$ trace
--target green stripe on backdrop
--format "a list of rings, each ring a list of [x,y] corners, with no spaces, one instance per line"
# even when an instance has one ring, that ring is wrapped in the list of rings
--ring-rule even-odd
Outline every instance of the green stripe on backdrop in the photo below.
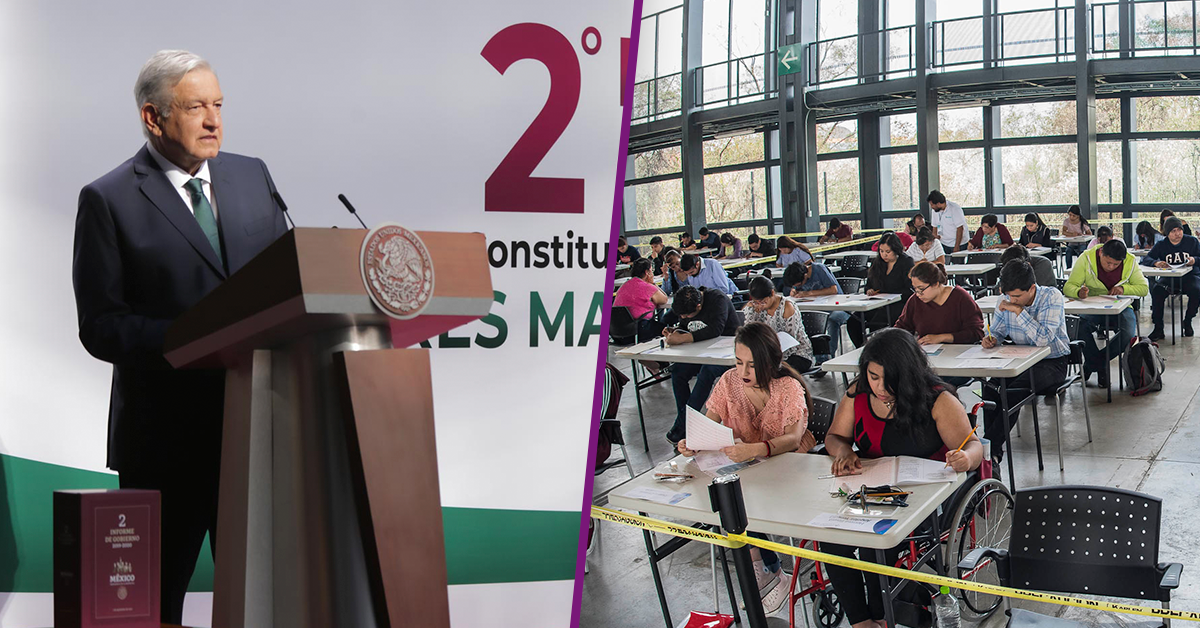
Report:
[[[560,580],[574,579],[574,574],[580,515],[576,512],[454,508],[446,507],[443,511],[449,585]],[[117,488],[117,479],[114,475],[51,464],[0,454],[0,557],[0,592],[52,592],[52,491],[62,489]],[[212,591],[213,569],[207,541],[189,591]]]

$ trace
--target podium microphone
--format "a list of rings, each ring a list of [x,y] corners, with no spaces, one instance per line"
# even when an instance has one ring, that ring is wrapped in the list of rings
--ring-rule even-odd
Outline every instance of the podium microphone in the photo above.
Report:
[[[272,191],[272,195],[279,208],[281,209],[285,218],[289,224],[291,229],[295,228],[294,223],[290,217],[286,203],[283,200],[280,194],[276,191]]]
[[[364,229],[369,229],[358,215],[355,209],[345,196],[344,194],[338,194],[338,199],[348,210],[360,223]]]

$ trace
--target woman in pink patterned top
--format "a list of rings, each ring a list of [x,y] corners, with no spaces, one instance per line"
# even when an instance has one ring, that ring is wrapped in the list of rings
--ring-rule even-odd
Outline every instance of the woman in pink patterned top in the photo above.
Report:
[[[635,261],[631,268],[631,278],[618,288],[613,301],[614,307],[627,307],[632,317],[639,321],[639,341],[651,339],[661,334],[661,324],[656,330],[646,323],[653,323],[653,315],[657,308],[665,306],[669,300],[666,294],[654,284],[653,263],[644,257]]]
[[[732,428],[736,444],[721,450],[731,461],[738,462],[795,451],[806,452],[816,444],[815,437],[806,429],[811,410],[811,398],[799,374],[784,362],[776,330],[764,323],[749,323],[738,330],[735,340],[736,366],[720,377],[714,386],[706,404],[708,418]],[[756,554],[755,571],[765,611],[769,614],[779,609],[788,595],[787,578],[780,578],[780,564],[777,555],[767,550],[751,551]],[[688,449],[686,438],[677,443],[679,452],[686,456],[694,456],[695,452]]]

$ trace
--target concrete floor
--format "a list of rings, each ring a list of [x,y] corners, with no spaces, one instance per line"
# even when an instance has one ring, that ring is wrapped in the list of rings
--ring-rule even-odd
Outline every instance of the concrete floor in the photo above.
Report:
[[[1013,438],[1018,486],[1073,484],[1105,485],[1139,491],[1164,498],[1164,515],[1159,561],[1184,563],[1183,583],[1171,600],[1173,609],[1200,611],[1200,561],[1188,537],[1200,513],[1196,497],[1200,467],[1200,338],[1179,339],[1173,347],[1169,337],[1159,345],[1167,364],[1163,391],[1136,398],[1114,388],[1113,403],[1105,403],[1104,392],[1092,383],[1088,395],[1094,441],[1088,444],[1079,389],[1073,387],[1064,404],[1063,445],[1065,471],[1058,471],[1053,406],[1039,406],[1046,471],[1037,471],[1031,415],[1027,407],[1021,415],[1022,438]],[[664,626],[640,530],[605,522],[600,531],[600,542],[589,555],[580,628]],[[644,473],[673,454],[664,436],[674,418],[674,402],[668,381],[641,391],[650,449],[649,457],[643,450],[635,396],[630,384],[622,398],[620,416],[634,473]],[[713,591],[709,547],[692,542],[660,564],[673,623],[680,626],[690,610],[713,611]],[[1018,601],[1013,605],[1098,626],[1157,625],[1151,618],[1100,613],[1090,610]],[[614,468],[595,480],[596,505],[607,505],[605,494],[629,478],[624,467]],[[815,396],[838,399],[842,390],[840,379],[828,376],[819,380],[807,379]],[[980,626],[1002,626],[1007,619],[998,612]],[[722,581],[720,588],[720,608],[728,614],[730,607]],[[1150,329],[1148,306],[1142,308],[1141,326],[1144,334]],[[629,375],[629,362],[611,357],[611,361]],[[974,399],[972,392],[962,392],[963,399]],[[797,605],[797,625],[804,610]],[[786,606],[777,616],[787,619]],[[1116,361],[1112,362],[1115,388]]]

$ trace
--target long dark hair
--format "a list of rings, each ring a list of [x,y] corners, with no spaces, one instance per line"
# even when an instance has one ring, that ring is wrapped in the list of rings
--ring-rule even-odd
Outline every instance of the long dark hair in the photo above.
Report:
[[[776,243],[776,250],[782,247],[802,250],[812,258],[812,254],[805,244],[794,240],[786,235],[782,235],[777,238]]]
[[[1149,221],[1142,221],[1137,224],[1135,231],[1138,241],[1138,246],[1144,246],[1153,245],[1158,231],[1154,229]]]
[[[789,365],[783,362],[783,356],[777,333],[771,326],[765,323],[757,322],[748,324],[738,329],[735,338],[735,344],[741,344],[750,350],[754,364],[756,383],[761,389],[769,391],[773,381],[783,377],[790,377],[799,382],[804,390],[806,409],[811,417],[812,407],[811,395],[802,377]]]
[[[900,328],[886,328],[873,333],[865,345],[859,359],[859,375],[848,391],[848,396],[853,397],[871,392],[868,373],[868,363],[876,363],[884,368],[884,388],[895,400],[891,419],[897,427],[908,433],[933,421],[932,410],[940,392],[950,388],[934,372],[914,335]]]
[[[873,286],[881,286],[887,275],[887,263],[883,261],[882,256],[878,253],[873,260],[868,273],[869,283]],[[902,242],[895,233],[890,231],[884,233],[878,240],[879,249],[886,245],[897,258],[897,262],[899,262],[899,257],[906,254]]]
[[[1088,220],[1083,216],[1080,209],[1078,205],[1073,205],[1069,207],[1067,214],[1072,214],[1078,217],[1082,225],[1091,227]]]
[[[1024,218],[1024,222],[1036,222],[1038,225],[1038,229],[1039,231],[1047,227],[1045,224],[1036,213],[1027,213]]]

